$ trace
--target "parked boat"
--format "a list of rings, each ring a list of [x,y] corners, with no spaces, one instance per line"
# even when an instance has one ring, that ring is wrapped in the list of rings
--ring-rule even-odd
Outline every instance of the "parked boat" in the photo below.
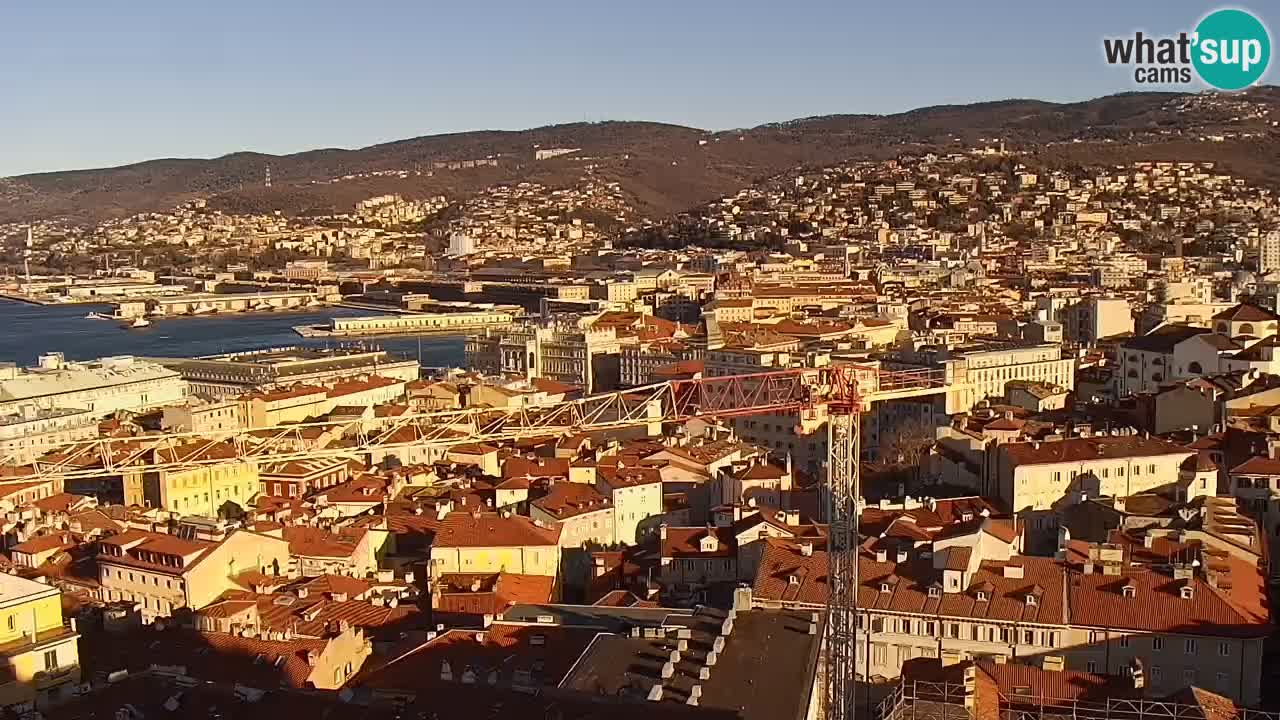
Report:
[[[124,327],[131,329],[140,329],[152,326],[152,322],[144,317],[136,317]]]
[[[112,316],[101,313],[95,312],[91,312],[86,315],[86,319],[91,319],[108,320],[113,319]]]

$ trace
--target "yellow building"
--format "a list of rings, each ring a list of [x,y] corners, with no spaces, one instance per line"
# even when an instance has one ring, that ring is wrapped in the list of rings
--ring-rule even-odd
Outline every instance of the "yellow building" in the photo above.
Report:
[[[80,681],[78,634],[74,621],[65,622],[62,613],[61,592],[55,587],[10,575],[0,573],[0,657],[7,670],[0,679],[0,708],[20,711],[49,705],[70,697],[72,690]]]
[[[1195,455],[1194,451],[1172,442],[1134,434],[1101,435],[1001,445],[995,459],[995,489],[1005,504],[1016,512],[1044,511],[1045,519],[1055,523],[1050,512],[1065,502],[1073,503],[1088,497],[1127,497],[1177,483],[1182,462]],[[1039,518],[1029,520],[1034,529]]]
[[[216,543],[185,539],[170,535],[139,530],[130,530],[103,540],[97,558],[102,599],[108,602],[123,601],[137,603],[144,622],[170,616],[180,608],[200,609],[228,590],[239,588],[233,579],[239,573],[254,571],[275,575],[286,571],[289,561],[289,545],[285,540],[243,530],[235,531],[224,540]]]
[[[250,506],[260,487],[259,469],[256,463],[236,461],[237,454],[234,447],[226,443],[213,444],[195,443],[189,446],[157,451],[157,462],[226,460],[215,464],[199,465],[186,469],[164,470],[147,473],[137,482],[125,483],[125,504],[159,508],[185,515],[217,517],[220,509],[230,501],[243,509]]]
[[[302,422],[329,412],[332,408],[327,390],[321,387],[306,385],[296,385],[289,388],[275,390],[242,396],[239,400],[243,408],[242,415],[248,428],[274,427],[281,424]]]
[[[413,515],[392,515],[387,518],[388,527],[394,536],[395,547],[392,553],[413,552],[420,538],[428,541],[432,573],[490,573],[499,572],[556,577],[560,566],[560,528],[543,522],[508,513],[446,512],[437,517]]]

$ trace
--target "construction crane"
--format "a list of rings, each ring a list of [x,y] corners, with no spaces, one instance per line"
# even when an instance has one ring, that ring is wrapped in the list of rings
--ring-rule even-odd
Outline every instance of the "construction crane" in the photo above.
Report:
[[[99,438],[36,448],[38,461],[19,465],[15,457],[0,459],[0,485],[56,479],[69,480],[107,478],[184,470],[231,462],[275,463],[308,458],[361,458],[374,463],[393,456],[412,463],[416,452],[428,459],[442,458],[449,448],[472,443],[492,443],[649,427],[656,434],[663,424],[698,419],[809,411],[823,403],[828,409],[828,459],[824,510],[828,524],[828,598],[823,681],[825,720],[851,720],[855,715],[857,576],[860,412],[873,401],[935,394],[946,390],[945,373],[935,370],[892,371],[868,365],[840,364],[821,368],[800,368],[753,374],[678,380],[572,400],[507,408],[462,408],[365,419],[301,423],[217,433],[171,433]]]

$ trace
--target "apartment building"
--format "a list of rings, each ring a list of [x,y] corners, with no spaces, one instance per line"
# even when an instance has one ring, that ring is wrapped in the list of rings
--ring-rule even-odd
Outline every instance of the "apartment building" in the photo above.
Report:
[[[995,341],[981,341],[949,348],[897,353],[893,356],[894,363],[903,363],[909,368],[930,367],[943,369],[948,389],[944,397],[943,412],[948,415],[970,412],[983,400],[1001,400],[1006,397],[1009,381],[1031,381],[1060,387],[1070,391],[1075,388],[1075,360],[1063,357],[1061,346],[1057,344]]]
[[[752,581],[756,575],[765,547],[765,540],[772,538],[793,540],[801,544],[802,552],[812,552],[814,546],[822,547],[826,539],[826,527],[810,524],[802,524],[799,511],[780,511],[769,508],[736,504],[720,507],[714,514],[712,523],[705,526],[659,526],[658,549],[659,573],[657,579],[668,596],[684,597],[695,596],[717,586]]]
[[[50,706],[72,697],[81,677],[78,648],[79,633],[74,619],[69,621],[63,617],[62,592],[54,586],[8,574],[0,574],[0,648],[0,662],[6,670],[4,682],[0,682],[0,708],[17,716]]]
[[[160,463],[199,462],[207,463],[184,468],[150,471],[125,482],[125,504],[162,509],[175,513],[215,518],[230,502],[241,509],[250,508],[252,499],[258,495],[260,482],[257,462],[239,460],[237,451],[228,443],[207,444],[199,442],[156,451],[155,461]]]
[[[304,577],[315,577],[325,575],[339,575],[362,578],[378,570],[380,561],[390,538],[387,530],[371,524],[360,528],[346,528],[337,533],[318,527],[298,526],[287,526],[277,534],[289,544],[289,572]]]
[[[645,535],[657,529],[644,521],[661,516],[665,510],[663,499],[663,483],[659,469],[652,467],[633,467],[622,464],[612,465],[605,459],[596,468],[595,490],[610,500],[614,509],[614,543],[635,544]]]
[[[65,480],[60,476],[54,475],[46,479],[14,484],[0,485],[0,511],[7,512],[28,511],[29,506],[38,501],[63,493],[65,489]]]
[[[98,433],[97,416],[87,409],[73,408],[43,408],[32,404],[20,406],[15,413],[0,416],[0,460],[17,465],[26,464],[62,445],[97,437]]]
[[[1280,269],[1280,230],[1272,230],[1262,235],[1258,242],[1258,268],[1260,273],[1266,274]]]
[[[180,608],[198,609],[210,603],[224,592],[239,587],[232,578],[249,570],[279,576],[289,565],[288,543],[282,539],[243,530],[236,530],[219,542],[192,540],[155,532],[132,529],[102,540],[97,558],[102,600],[109,602],[124,601],[136,603],[145,623],[170,616]]]
[[[725,504],[746,503],[753,506],[766,507],[792,507],[793,474],[789,455],[786,468],[767,462],[752,462],[725,473],[718,480],[721,491],[720,501]]]
[[[728,346],[715,349],[708,349],[705,358],[705,373],[706,377],[728,376],[768,372],[792,367],[793,352],[786,350],[761,349],[744,347]]]
[[[331,623],[332,629],[319,638],[298,636],[290,632],[257,632],[252,630],[230,633],[171,628],[160,642],[141,644],[139,649],[128,648],[125,653],[132,664],[144,666],[155,665],[182,668],[185,676],[202,681],[240,688],[241,693],[251,695],[252,691],[278,692],[283,688],[301,690],[339,690],[358,672],[372,653],[373,643],[362,629],[342,618]],[[286,715],[304,714],[292,709]]]
[[[616,542],[613,504],[608,498],[589,485],[572,482],[558,482],[553,484],[547,493],[529,503],[529,514],[532,519],[541,521],[549,525],[558,524],[560,528],[560,544],[562,548],[581,548],[588,543],[604,546]]]
[[[351,479],[352,468],[350,460],[339,458],[312,458],[264,465],[259,472],[260,493],[267,496],[298,498],[339,485]]]
[[[1140,334],[1144,334],[1164,325],[1181,324],[1199,326],[1207,328],[1211,326],[1213,316],[1232,307],[1235,303],[1212,300],[1213,288],[1209,278],[1198,277],[1193,280],[1181,283],[1169,283],[1164,286],[1165,302],[1147,306],[1138,317],[1135,330]]]
[[[211,401],[194,401],[183,405],[167,406],[162,410],[162,427],[170,431],[206,435],[235,432],[245,427],[244,406],[235,400],[229,399]]]
[[[646,385],[654,381],[653,376],[655,371],[661,368],[701,357],[702,353],[699,349],[679,340],[671,339],[622,346],[620,356],[619,373],[621,385],[627,387]]]
[[[1280,536],[1280,459],[1255,456],[1229,469],[1229,492],[1241,502],[1242,506],[1257,522],[1269,538]]]
[[[328,393],[325,388],[312,385],[299,384],[288,388],[256,392],[240,397],[239,402],[243,407],[242,414],[248,428],[272,427],[287,423],[297,423],[318,417],[328,412],[330,408]]]
[[[429,554],[433,576],[443,573],[488,573],[501,572],[558,577],[561,547],[560,540],[561,530],[558,526],[506,512],[451,511],[442,505],[436,515],[394,514],[386,516],[387,527],[393,536],[389,550],[390,554],[406,558],[420,558],[423,551]]]
[[[1127,432],[1120,435],[1105,435],[1003,444],[996,451],[994,473],[996,492],[1005,505],[1015,511],[1051,511],[1061,505],[1100,495],[1126,497],[1178,482],[1183,461],[1195,455],[1195,451],[1171,442]],[[1032,524],[1042,521],[1039,514],[1031,517]],[[1053,522],[1047,515],[1042,518],[1044,522]]]
[[[1095,345],[1100,339],[1134,332],[1134,320],[1127,299],[1093,296],[1070,298],[1047,296],[1037,297],[1037,309],[1043,319],[1061,322],[1063,329],[1063,336],[1066,341],[1086,345]]]
[[[1260,698],[1262,645],[1270,629],[1269,612],[1257,566],[1225,554],[1175,542],[1148,547],[1094,546],[1065,560],[1017,555],[1008,537],[988,521],[971,532],[925,543],[887,538],[860,548],[857,629],[859,679],[893,679],[907,660],[920,657],[956,660],[989,657],[1032,661],[1078,671],[1122,676],[1139,659],[1154,692],[1169,693],[1188,686],[1206,687],[1244,704],[1256,704]],[[827,601],[826,554],[797,541],[769,538],[753,587],[752,604],[758,607],[821,610]]]

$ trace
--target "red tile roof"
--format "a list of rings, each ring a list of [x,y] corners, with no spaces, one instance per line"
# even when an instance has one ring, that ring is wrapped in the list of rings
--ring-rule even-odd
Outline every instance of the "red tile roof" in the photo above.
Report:
[[[1115,437],[1070,438],[1054,441],[1018,443],[1007,444],[1002,447],[1013,465],[1044,464],[1133,457],[1146,457],[1177,454],[1190,454],[1191,450],[1181,445],[1163,440],[1132,435]]]
[[[1264,457],[1253,457],[1238,465],[1230,470],[1230,474],[1280,475],[1280,459],[1276,459]]]
[[[289,555],[297,557],[326,558],[344,559],[351,557],[356,550],[356,543],[321,528],[298,526],[288,526],[283,529],[281,537],[289,543]]]
[[[1155,632],[1185,632],[1194,634],[1251,637],[1266,633],[1269,627],[1265,607],[1247,607],[1226,592],[1197,579],[1192,581],[1193,592],[1190,599],[1181,597],[1179,588],[1185,583],[1160,572],[1131,567],[1121,576],[1094,574],[1074,574],[1071,590],[1072,618],[1076,624],[1098,627],[1117,627]],[[1126,597],[1121,589],[1127,582],[1135,587],[1134,597]],[[1254,592],[1265,599],[1265,589],[1260,587]],[[1257,582],[1261,586],[1261,577],[1257,575]],[[1241,577],[1241,584],[1249,582]]]
[[[930,598],[928,588],[938,578],[931,561],[913,558],[904,563],[878,561],[864,549],[859,561],[858,607],[941,616],[1132,629],[1150,632],[1176,632],[1237,637],[1260,637],[1271,631],[1262,575],[1246,561],[1229,556],[1223,561],[1230,569],[1230,587],[1214,588],[1201,577],[1192,578],[1192,598],[1183,598],[1178,589],[1181,583],[1165,572],[1131,565],[1123,575],[1087,574],[1051,558],[1016,556],[1008,562],[985,561],[972,576],[964,593],[942,593]],[[767,539],[753,589],[761,599],[822,605],[827,598],[826,553],[818,549],[804,557],[795,541]],[[1022,566],[1022,577],[1006,577],[1006,565]],[[1135,597],[1127,597],[1121,589],[1126,584],[1134,585]],[[985,600],[978,600],[978,589],[985,591]],[[1035,605],[1027,603],[1027,595],[1035,596]]]
[[[611,467],[603,465],[597,465],[597,478],[604,484],[614,489],[659,483],[663,482],[658,468],[646,467]]]
[[[497,686],[510,686],[516,671],[529,672],[532,684],[552,688],[562,681],[598,633],[596,629],[546,625],[527,625],[496,622],[483,631],[455,630],[447,632],[378,668],[362,674],[354,680],[354,685],[376,689],[421,692],[425,689],[457,685],[466,669],[486,673],[492,670],[499,674]],[[448,665],[453,679],[445,680],[441,677],[444,662]],[[486,684],[487,680],[483,675],[475,679],[477,685]]]
[[[517,515],[503,515],[499,513],[476,513],[455,511],[450,513],[441,521],[432,515],[409,515],[393,514],[387,516],[387,522],[392,532],[399,534],[430,534],[432,544],[442,547],[498,547],[555,546],[559,544],[560,527],[540,527],[528,518]]]
[[[565,481],[553,484],[547,494],[531,502],[534,506],[558,520],[562,520],[584,514],[612,509],[612,501],[589,485]]]
[[[64,533],[54,533],[45,535],[35,536],[12,547],[11,551],[16,553],[39,554],[53,550],[69,548],[76,546],[70,536]]]
[[[663,558],[720,558],[735,555],[737,545],[732,528],[708,526],[706,527],[669,527],[664,529],[665,535],[660,541],[660,553]],[[715,550],[705,551],[701,549],[702,540],[708,537],[714,537],[717,542]]]
[[[435,587],[440,592],[433,596],[433,610],[437,613],[478,616],[488,615],[499,616],[515,604],[544,604],[553,601],[555,586],[555,577],[508,573],[479,574],[461,573],[445,573],[435,581]]]
[[[502,478],[515,478],[519,477],[538,478],[567,478],[569,474],[569,460],[564,458],[540,458],[532,460],[519,456],[511,456],[506,459],[502,466]]]

